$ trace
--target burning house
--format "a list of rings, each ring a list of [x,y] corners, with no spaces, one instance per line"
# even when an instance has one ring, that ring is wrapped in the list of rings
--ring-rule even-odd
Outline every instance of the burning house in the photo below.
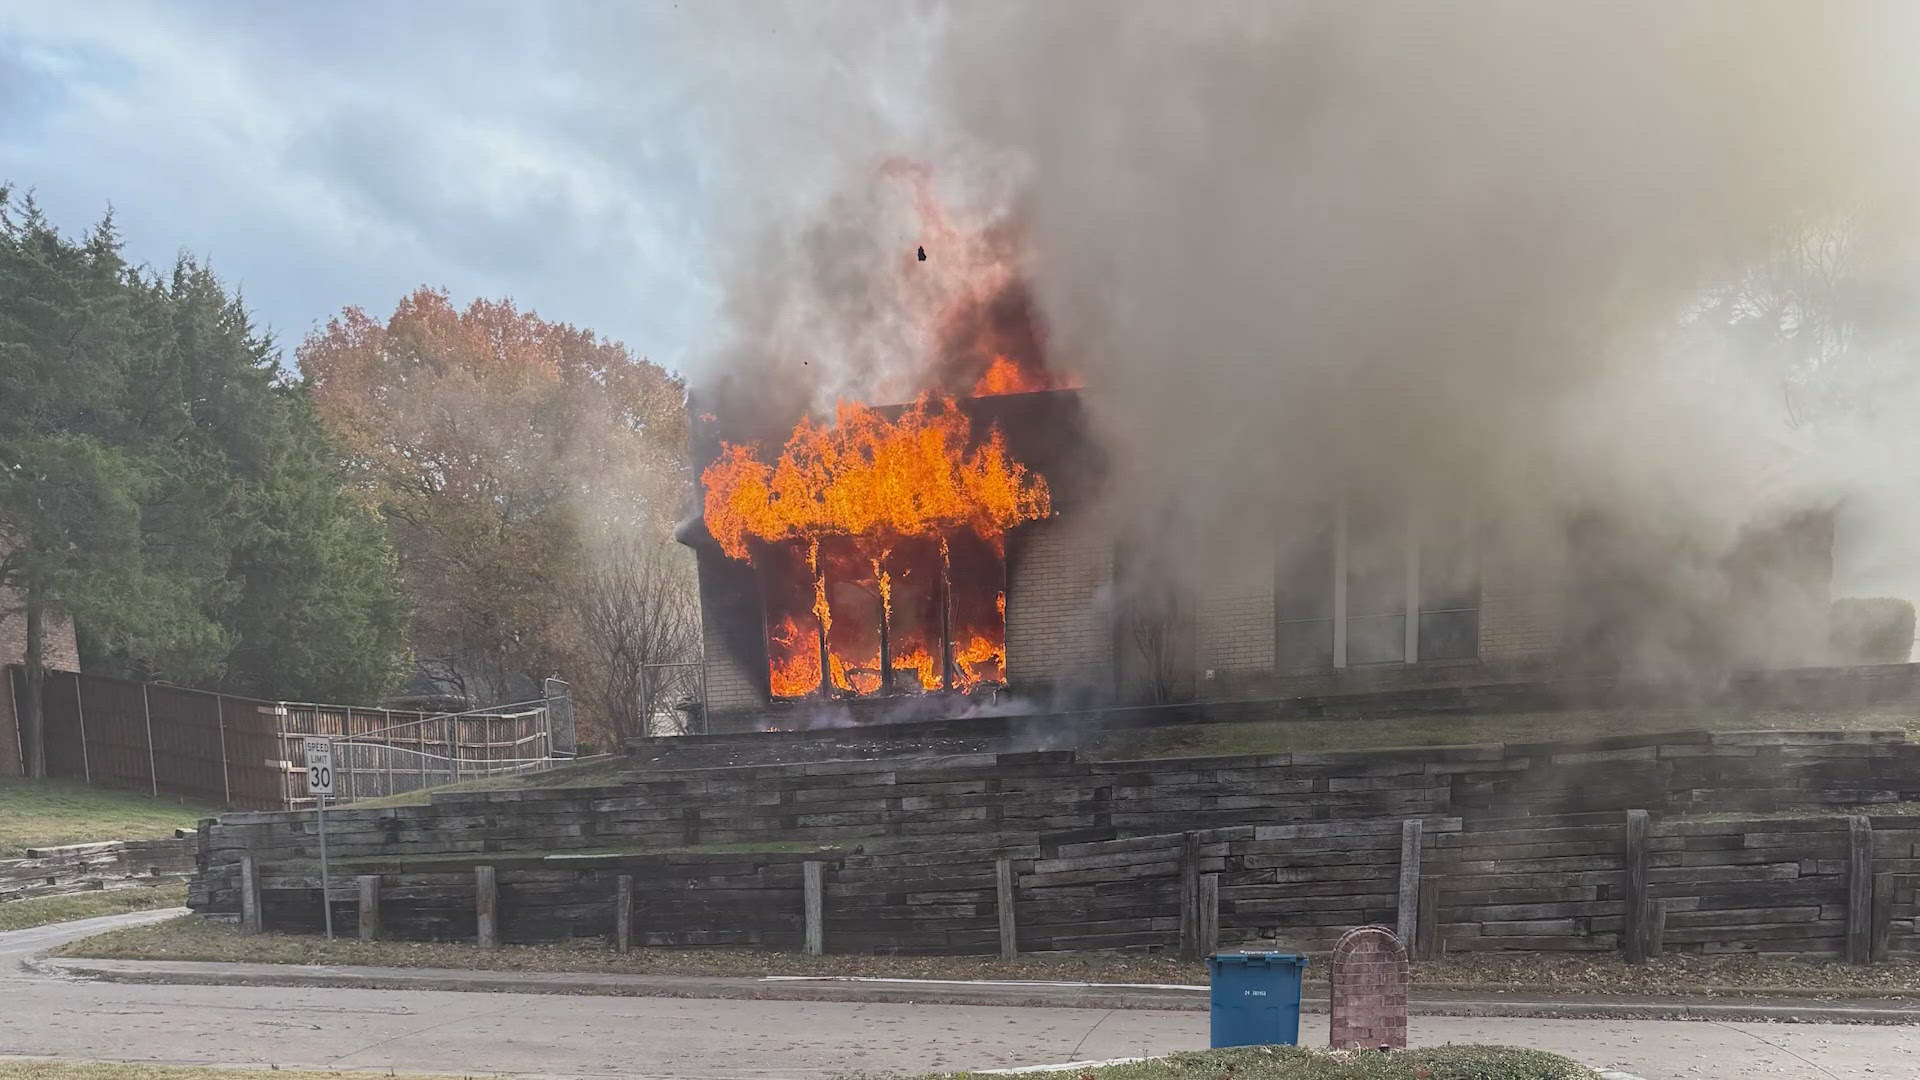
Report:
[[[1049,708],[1529,679],[1570,671],[1703,672],[1824,662],[1831,568],[1832,514],[1791,499],[1754,500],[1779,511],[1707,538],[1631,506],[1500,492],[1499,510],[1473,500],[1437,466],[1411,470],[1278,454],[1253,497],[1234,501],[1221,477],[1162,468],[1155,492],[1192,488],[1215,495],[1202,516],[1165,507],[1129,479],[1141,442],[1164,464],[1167,446],[1209,434],[1171,426],[1141,435],[1136,386],[1132,422],[1093,410],[1101,396],[1051,355],[1015,228],[955,229],[928,193],[924,175],[904,167],[929,244],[908,248],[899,269],[879,261],[882,287],[924,292],[833,313],[857,321],[879,310],[925,331],[882,376],[910,372],[909,380],[840,380],[860,392],[893,395],[893,404],[840,401],[829,416],[805,413],[818,376],[761,357],[688,402],[698,510],[677,533],[697,558],[708,718],[714,731],[811,723],[948,716],[1006,694]],[[1326,402],[1326,421],[1290,411],[1295,427],[1342,428],[1343,389],[1302,376],[1288,394]],[[1251,381],[1232,408],[1271,398],[1272,382]]]
[[[926,394],[910,404],[885,408],[844,402],[830,421],[803,420],[782,438],[730,430],[718,417],[698,416],[693,429],[703,513],[680,531],[697,556],[710,707],[718,714],[777,703],[941,695],[982,696],[1051,674],[1030,664],[1038,652],[1058,653],[1072,631],[1054,616],[1096,602],[1097,574],[1070,585],[1053,573],[1048,555],[1098,479],[1078,392],[1070,389],[1020,390],[1017,373],[1001,369],[976,397]],[[1099,650],[1086,640],[1087,671],[1097,666]]]
[[[697,411],[692,434],[703,511],[679,532],[697,558],[710,718],[715,730],[800,723],[822,703],[840,703],[853,720],[947,715],[1009,691],[1036,701],[1082,704],[1469,683],[1604,667],[1629,657],[1653,620],[1731,666],[1783,666],[1823,660],[1832,547],[1830,516],[1813,512],[1749,531],[1712,569],[1724,600],[1676,612],[1661,583],[1608,561],[1604,526],[1588,521],[1564,558],[1550,565],[1489,539],[1489,531],[1410,510],[1395,515],[1350,503],[1272,526],[1267,557],[1214,575],[1171,599],[1141,587],[1099,501],[1104,467],[1079,389],[1041,388],[1004,369],[967,397],[928,392],[912,403],[885,408],[844,402],[830,420],[800,419],[789,431],[745,431]],[[1743,625],[1765,640],[1736,641]]]

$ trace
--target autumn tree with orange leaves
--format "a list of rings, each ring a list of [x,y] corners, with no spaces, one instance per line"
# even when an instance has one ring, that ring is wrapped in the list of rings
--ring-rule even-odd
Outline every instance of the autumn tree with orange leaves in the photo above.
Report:
[[[607,715],[606,689],[620,681],[598,667],[585,613],[608,551],[629,559],[634,544],[665,545],[686,497],[684,385],[678,378],[613,341],[518,310],[508,301],[476,300],[461,311],[444,292],[423,288],[404,298],[384,324],[351,307],[309,337],[297,353],[322,415],[350,452],[367,496],[389,520],[414,606],[412,642],[419,671],[433,685],[482,705],[515,699],[550,674],[570,679],[583,699],[582,721]],[[692,595],[672,573],[659,593],[638,602],[686,607]]]

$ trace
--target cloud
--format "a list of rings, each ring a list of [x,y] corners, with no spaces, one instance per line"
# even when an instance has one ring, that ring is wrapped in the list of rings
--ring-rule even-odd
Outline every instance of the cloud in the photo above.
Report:
[[[509,296],[544,315],[591,327],[672,365],[697,359],[713,297],[706,231],[714,217],[705,179],[721,172],[698,128],[676,112],[716,52],[675,28],[685,17],[667,5],[635,11],[486,5],[189,6],[128,4],[70,12],[51,5],[0,5],[0,91],[13,115],[0,132],[0,177],[30,188],[63,226],[79,230],[112,204],[135,259],[165,266],[181,250],[207,256],[287,345],[349,303],[380,313],[418,283],[444,285],[458,296]],[[628,77],[613,79],[582,70],[582,57],[611,65],[616,54]]]

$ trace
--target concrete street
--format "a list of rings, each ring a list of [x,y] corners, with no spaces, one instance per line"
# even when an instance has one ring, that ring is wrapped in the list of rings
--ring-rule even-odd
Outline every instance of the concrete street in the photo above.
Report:
[[[116,916],[84,925],[0,934],[0,1055],[158,1062],[439,1072],[734,1080],[1012,1066],[1141,1055],[1205,1047],[1208,1017],[1202,1012],[575,996],[427,991],[140,985],[67,981],[26,973],[21,960],[66,938],[143,918]],[[1497,1042],[1555,1050],[1597,1067],[1617,1068],[1653,1080],[1778,1077],[1872,1080],[1920,1075],[1920,1028],[1673,1021],[1607,1021],[1416,1017],[1413,1035],[1418,1042]],[[1308,1017],[1303,1037],[1324,1043],[1325,1017]]]

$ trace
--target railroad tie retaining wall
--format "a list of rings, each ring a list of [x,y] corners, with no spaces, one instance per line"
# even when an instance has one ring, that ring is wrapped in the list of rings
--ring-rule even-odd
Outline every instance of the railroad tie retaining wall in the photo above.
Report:
[[[0,860],[0,902],[97,890],[143,886],[187,880],[196,872],[197,839],[192,838],[118,841],[28,849],[25,858]]]
[[[840,846],[896,837],[949,846],[1003,833],[1036,832],[1073,839],[1105,839],[1244,824],[1455,814],[1474,818],[1645,809],[1657,814],[1860,805],[1920,798],[1920,749],[1898,732],[1708,734],[1701,732],[1569,742],[1089,763],[1065,752],[672,771],[639,776],[605,787],[438,795],[429,806],[331,811],[334,851],[346,856],[763,843],[770,839]],[[267,859],[314,853],[311,813],[226,814],[209,836],[209,876],[231,878],[240,852],[251,851]]]
[[[863,849],[784,852],[678,852],[542,856],[480,853],[437,859],[343,860],[335,871],[336,924],[352,921],[360,875],[378,874],[382,931],[399,937],[471,939],[475,932],[474,867],[496,867],[502,941],[616,938],[617,881],[633,878],[631,938],[645,945],[799,948],[805,940],[803,868],[821,863],[826,951],[979,954],[1004,952],[995,870],[1003,859],[1011,869],[1016,952],[1119,948],[1207,951],[1214,945],[1184,938],[1209,922],[1195,906],[1205,895],[1222,945],[1265,943],[1318,952],[1352,926],[1389,922],[1423,880],[1437,899],[1436,930],[1440,950],[1622,951],[1634,923],[1625,815],[1585,815],[1477,824],[1457,818],[1423,818],[1420,874],[1410,880],[1401,873],[1403,821],[1380,819],[1233,828],[1062,844],[1009,836],[982,848],[913,849],[894,840]],[[1920,953],[1914,886],[1920,878],[1920,817],[1658,820],[1646,830],[1646,906],[1665,906],[1664,949],[1681,952],[1837,953],[1854,933],[1878,935],[1880,955]],[[306,861],[264,869],[261,884],[269,927],[312,931],[320,926],[317,865]],[[1858,918],[1848,904],[1854,876],[1885,883]],[[1865,866],[1851,847],[1862,821],[1871,841]],[[1214,887],[1193,891],[1185,882],[1209,878]]]
[[[1455,950],[1538,949],[1605,951],[1652,944],[1685,951],[1913,949],[1917,839],[1912,818],[1874,818],[1867,824],[1870,869],[1859,869],[1853,826],[1816,808],[1899,801],[1920,795],[1920,751],[1897,732],[1697,732],[1552,743],[1090,763],[1063,752],[667,771],[605,787],[444,794],[426,806],[329,811],[329,837],[343,918],[352,916],[354,875],[381,876],[381,932],[428,939],[472,936],[474,867],[495,866],[505,941],[609,935],[617,877],[633,877],[633,940],[646,944],[796,947],[805,940],[804,865],[822,862],[822,931],[834,951],[994,952],[1124,947],[1197,949],[1201,938],[1325,948],[1344,929],[1371,922],[1431,926],[1436,945]],[[242,857],[258,865],[268,926],[318,925],[317,837],[312,813],[231,814],[202,828],[202,865],[189,901],[203,912],[238,913]],[[1805,819],[1712,818],[1703,812],[1812,806]],[[997,869],[1005,861],[1019,910],[1002,930]],[[1626,811],[1645,808],[1652,815],[1630,853]],[[1402,848],[1421,854],[1416,874],[1401,867]]]

